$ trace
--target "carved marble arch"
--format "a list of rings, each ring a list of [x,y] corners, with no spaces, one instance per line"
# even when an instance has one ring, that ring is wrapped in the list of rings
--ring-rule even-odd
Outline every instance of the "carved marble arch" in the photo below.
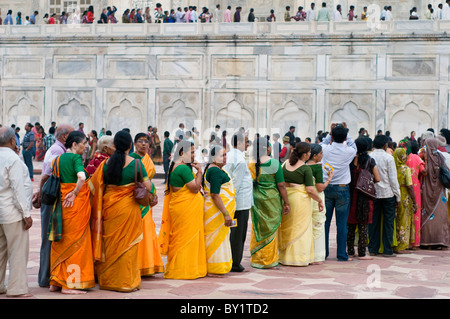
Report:
[[[253,112],[244,106],[239,102],[235,99],[233,99],[224,107],[218,110],[214,124],[218,124],[224,129],[230,131],[228,135],[231,136],[235,132],[241,127],[249,128],[254,127],[254,116]]]
[[[389,126],[393,132],[394,127],[395,131],[391,135],[394,140],[397,141],[408,135],[412,131],[416,131],[418,137],[430,127],[433,127],[433,122],[432,118],[429,113],[423,111],[417,103],[412,101],[407,103],[403,109],[398,111],[392,115]]]
[[[370,116],[367,112],[359,108],[357,104],[351,100],[348,100],[342,107],[331,114],[330,121],[328,127],[330,127],[332,123],[337,123],[346,122],[350,134],[353,138],[357,138],[359,129],[363,127],[368,130],[369,134],[373,131],[372,128]]]
[[[124,128],[129,128],[132,135],[143,129],[143,118],[141,110],[132,103],[127,97],[121,99],[118,105],[112,107],[108,114],[107,119],[107,126],[112,132],[116,132],[121,130]]]
[[[198,117],[194,109],[186,106],[185,102],[180,99],[176,99],[171,106],[165,108],[161,111],[160,122],[160,127],[162,128],[157,130],[161,132],[166,131],[172,132],[172,131],[177,129],[180,123],[184,124],[186,130],[191,128],[195,126],[195,122]]]
[[[85,123],[85,127],[84,131],[86,132],[90,125],[91,119],[90,110],[88,106],[84,104],[79,100],[75,97],[71,97],[65,104],[61,104],[58,108],[57,113],[57,123],[65,123],[73,125],[73,127],[77,128],[79,122]]]
[[[310,116],[307,111],[301,108],[298,104],[291,100],[290,100],[281,108],[272,113],[271,127],[268,129],[272,133],[279,133],[281,137],[288,131],[290,126],[295,126],[295,130],[294,135],[300,137],[303,142],[306,137],[314,137],[311,134],[312,125],[314,120]]]
[[[36,122],[40,122],[40,112],[38,108],[30,102],[28,98],[23,96],[14,104],[9,108],[7,115],[7,123],[12,124],[14,123],[18,127],[24,132],[24,127],[27,122],[35,123]]]

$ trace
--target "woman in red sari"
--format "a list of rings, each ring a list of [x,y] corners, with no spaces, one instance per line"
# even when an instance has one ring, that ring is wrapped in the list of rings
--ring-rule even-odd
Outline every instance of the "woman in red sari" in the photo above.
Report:
[[[408,156],[407,158],[406,165],[410,168],[413,185],[416,201],[417,209],[414,215],[414,219],[415,231],[414,238],[411,238],[410,249],[418,249],[420,245],[421,212],[422,208],[421,201],[421,188],[423,176],[426,175],[427,170],[426,163],[422,160],[418,154],[419,146],[417,142],[412,140],[403,140],[399,142],[399,146],[407,149]]]

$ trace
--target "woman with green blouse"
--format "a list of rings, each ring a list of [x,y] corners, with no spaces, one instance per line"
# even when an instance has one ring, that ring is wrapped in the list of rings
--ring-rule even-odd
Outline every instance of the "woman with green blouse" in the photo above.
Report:
[[[313,209],[312,218],[313,231],[314,249],[314,264],[320,264],[324,262],[326,253],[325,238],[325,222],[326,218],[325,211],[319,211],[318,201],[311,200]],[[311,144],[311,154],[307,164],[311,168],[317,193],[324,203],[325,197],[323,191],[331,181],[333,176],[333,172],[329,170],[327,180],[323,182],[323,167],[322,163],[323,151],[320,144]]]
[[[250,247],[251,253],[251,266],[255,268],[271,268],[277,266],[279,262],[278,246],[277,241],[277,232],[283,214],[289,214],[290,208],[289,201],[286,190],[283,174],[280,163],[277,159],[272,158],[268,155],[270,148],[268,140],[264,137],[260,137],[255,140],[253,144],[253,160],[248,166],[254,182],[253,194],[254,204],[251,209],[252,226]]]
[[[200,164],[194,162],[195,151],[194,144],[185,140],[178,143],[168,172],[167,185],[164,200],[163,213],[159,238],[161,254],[167,256],[167,262],[165,267],[164,278],[177,279],[194,279],[206,276],[207,272],[203,216],[204,212],[204,199],[201,193],[202,183],[202,173]],[[197,171],[195,175],[192,167]]]
[[[204,224],[207,264],[208,268],[208,274],[225,274],[231,270],[233,260],[232,259],[230,237],[230,229],[236,208],[235,193],[235,189],[230,176],[223,168],[226,163],[226,149],[220,145],[211,147],[209,161],[204,171],[203,185],[205,202],[204,217]]]
[[[307,266],[314,261],[314,248],[312,218],[312,207],[311,198],[318,202],[319,210],[322,211],[324,207],[324,203],[317,193],[315,188],[313,175],[310,166],[305,163],[310,158],[311,148],[309,143],[301,142],[296,144],[295,148],[291,154],[288,161],[284,163],[282,168],[291,210],[289,215],[283,216],[279,230],[279,245],[280,263],[293,266]]]

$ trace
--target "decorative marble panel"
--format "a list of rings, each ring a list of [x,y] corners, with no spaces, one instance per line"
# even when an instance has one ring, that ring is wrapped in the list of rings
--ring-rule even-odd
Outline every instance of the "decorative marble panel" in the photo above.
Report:
[[[331,55],[327,55],[327,74],[326,76],[327,80],[375,80],[377,71],[376,64],[376,55],[351,55],[341,56]]]
[[[6,123],[9,125],[14,124],[21,129],[21,133],[24,132],[24,127],[27,122],[33,123],[38,122],[43,123],[43,117],[44,93],[44,88],[28,88],[25,90],[9,88],[3,88],[3,103]]]
[[[173,136],[173,132],[175,132],[181,122],[184,124],[186,129],[190,129],[196,125],[198,128],[197,121],[202,121],[202,90],[187,90],[165,89],[156,89],[156,104],[158,127],[158,131],[162,132],[167,131],[171,132],[171,136]]]
[[[437,129],[438,113],[438,92],[430,90],[422,91],[423,90],[407,91],[402,92],[387,90],[386,93],[386,130],[390,130],[392,139],[398,140],[406,136],[412,131],[416,131],[418,137],[431,126]]]
[[[136,56],[124,55],[119,56],[111,55],[105,56],[104,69],[105,78],[112,79],[147,79],[149,75],[149,66],[148,57],[143,55]]]
[[[303,139],[308,136],[314,139],[315,133],[315,115],[316,91],[304,91],[300,92],[296,91],[291,92],[281,91],[274,91],[272,90],[268,92],[268,122],[270,133],[279,133],[282,137],[288,131],[290,126],[295,126],[295,130],[294,134],[301,137]]]
[[[53,65],[53,77],[56,78],[83,79],[91,78],[95,78],[96,74],[96,55],[78,55],[76,56],[54,56]]]
[[[44,57],[36,56],[3,56],[3,77],[6,78],[34,79],[39,78],[45,78],[45,62]]]
[[[273,55],[268,57],[268,80],[285,80],[289,81],[296,80],[316,80],[316,56],[281,56]]]
[[[375,91],[333,91],[331,90],[326,92],[326,122],[325,131],[329,131],[332,123],[340,123],[345,122],[349,130],[349,134],[354,137],[356,137],[360,128],[363,127],[372,135],[375,130],[375,115],[376,95]]]
[[[163,56],[157,56],[157,75],[158,79],[169,79],[173,80],[180,79],[203,79],[203,55],[179,56],[161,55]]]
[[[212,67],[211,67],[213,79],[240,78],[238,79],[254,79],[258,77],[258,56],[249,55],[247,56],[242,55],[238,56],[227,56],[213,55],[212,58]]]
[[[213,112],[211,115],[211,127],[213,127],[217,124],[221,125],[221,129],[226,130],[230,136],[240,128],[243,126],[247,128],[257,128],[257,107],[258,109],[257,100],[257,91],[239,91],[231,92],[216,90],[212,92],[212,106]]]
[[[77,128],[80,122],[84,122],[84,132],[94,129],[98,131],[101,128],[97,128],[93,120],[94,116],[95,101],[94,103],[95,95],[94,90],[58,89],[53,90],[53,115],[52,120],[54,120],[58,123],[64,123],[69,124]]]
[[[114,132],[120,131],[124,128],[129,128],[133,137],[138,133],[147,131],[147,109],[148,93],[147,89],[143,89],[139,90],[130,88],[131,89],[109,89],[105,90],[104,100],[106,116],[106,127]]]
[[[410,81],[419,81],[435,79],[437,80],[439,76],[439,68],[437,56],[423,56],[387,55],[387,68],[386,75],[388,79],[397,80],[401,80],[406,79]]]

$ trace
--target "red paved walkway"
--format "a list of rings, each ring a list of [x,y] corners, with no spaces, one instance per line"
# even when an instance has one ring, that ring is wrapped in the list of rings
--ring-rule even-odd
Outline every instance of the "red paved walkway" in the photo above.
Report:
[[[160,274],[142,280],[141,289],[133,293],[121,293],[91,289],[85,295],[74,296],[51,292],[37,285],[37,276],[39,264],[40,229],[40,210],[33,210],[32,215],[34,222],[30,232],[30,255],[28,270],[30,291],[35,299],[184,299],[188,298],[199,299],[326,299],[373,299],[416,298],[445,299],[450,298],[450,250],[442,251],[429,251],[421,250],[391,258],[377,257],[368,261],[355,260],[347,262],[338,262],[335,257],[334,229],[332,229],[331,256],[324,264],[305,267],[294,267],[280,266],[274,269],[266,270],[253,269],[249,265],[248,237],[243,264],[246,269],[244,273],[231,273],[218,277],[207,277],[195,280],[164,280]],[[155,180],[159,193],[160,203],[154,209],[154,218],[158,232],[161,218],[164,186],[161,180]],[[36,188],[41,177],[37,175],[34,184]],[[6,299],[5,295],[0,295],[0,299]]]

